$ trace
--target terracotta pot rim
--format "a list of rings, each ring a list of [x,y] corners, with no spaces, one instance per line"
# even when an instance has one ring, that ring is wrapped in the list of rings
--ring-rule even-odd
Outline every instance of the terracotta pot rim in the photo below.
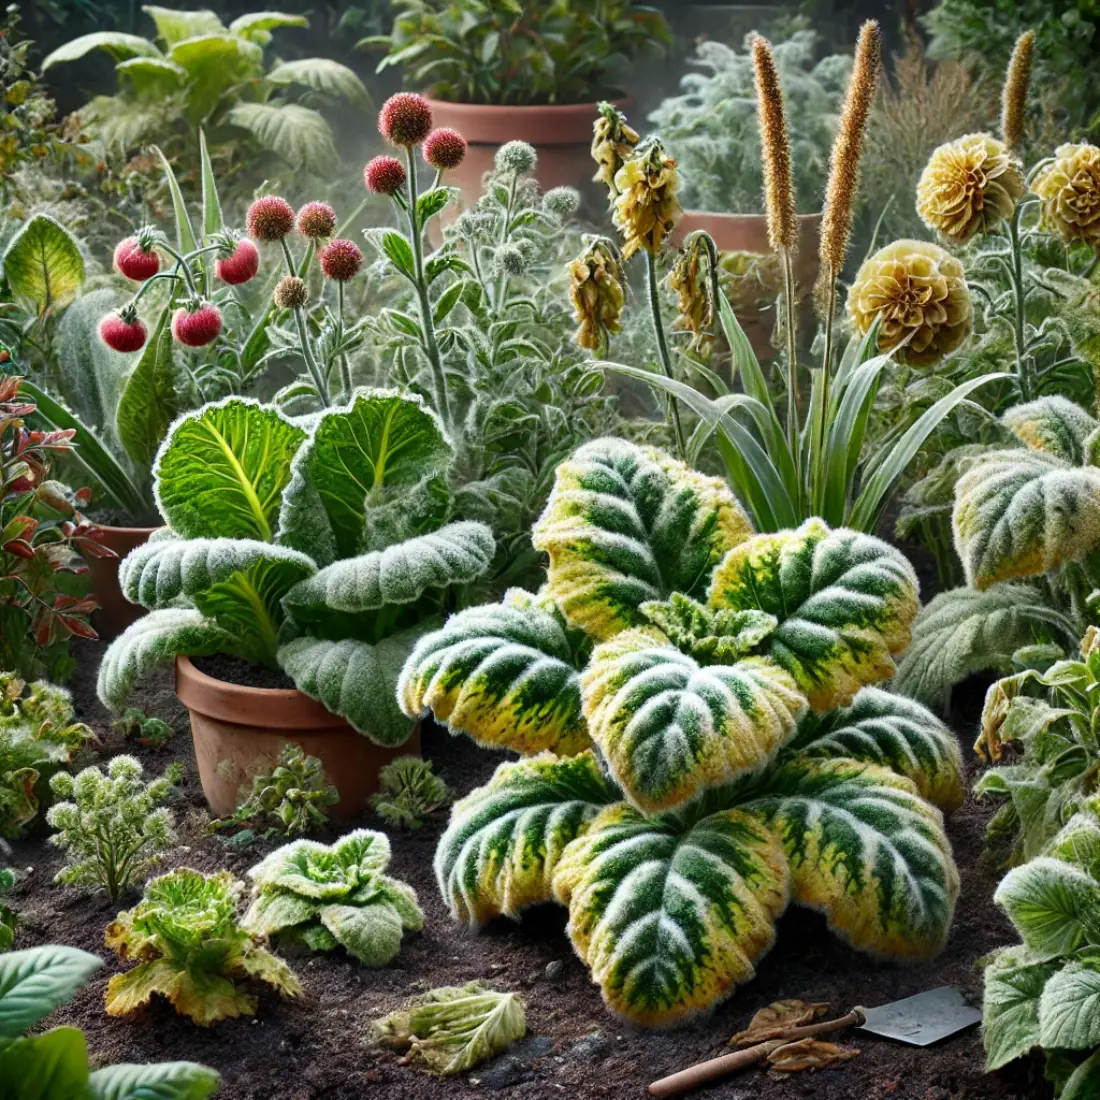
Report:
[[[220,680],[199,670],[187,656],[176,656],[176,694],[188,709],[208,717],[263,729],[287,729],[301,731],[310,727],[325,730],[344,728],[355,732],[346,719],[332,713],[320,703],[296,689],[259,688]]]
[[[470,144],[481,145],[501,144],[510,140],[523,139],[536,146],[586,144],[590,142],[598,103],[604,99],[572,104],[512,105],[462,103],[425,97],[443,125],[455,125]],[[629,108],[634,101],[630,96],[608,101],[620,109]]]
[[[130,535],[138,535],[143,534],[147,537],[164,525],[156,526],[120,526],[96,522],[95,520],[88,520],[98,530],[114,534],[119,533]]]

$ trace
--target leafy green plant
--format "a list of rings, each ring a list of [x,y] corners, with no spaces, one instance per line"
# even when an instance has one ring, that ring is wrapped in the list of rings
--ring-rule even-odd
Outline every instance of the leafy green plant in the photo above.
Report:
[[[422,827],[429,815],[450,804],[454,798],[446,783],[433,772],[431,762],[416,756],[402,756],[383,767],[379,774],[379,792],[370,798],[370,807],[387,823],[398,828],[412,830]]]
[[[672,40],[666,20],[657,9],[622,0],[555,0],[534,5],[511,0],[394,0],[396,14],[390,35],[364,38],[358,46],[385,46],[388,52],[377,68],[404,67],[407,82],[441,100],[467,103],[532,105],[584,103],[622,94],[623,83],[632,65],[645,56],[659,56]]]
[[[996,1070],[1040,1047],[1045,1056],[1046,1074],[1059,1100],[1086,1100],[1100,1090],[1100,1042],[1094,1009],[1100,964],[1100,927],[1095,916],[1100,899],[1100,831],[1094,802],[1072,817],[1039,856],[1006,874],[994,897],[1016,929],[1023,943],[997,950],[985,970],[983,1029],[988,1071]]]
[[[339,793],[334,786],[326,784],[322,762],[317,758],[306,754],[300,746],[288,742],[284,747],[271,774],[254,777],[251,790],[247,798],[230,817],[212,823],[213,829],[256,825],[266,821],[272,823],[266,835],[301,836],[326,825],[328,821],[327,808],[339,801]]]
[[[18,914],[2,900],[0,900],[0,953],[10,950],[14,943],[18,921]],[[14,888],[17,882],[16,872],[9,867],[0,867],[0,895],[6,894]],[[0,856],[6,863],[11,857],[11,849],[4,841],[0,840]]]
[[[281,941],[303,944],[315,951],[329,951],[341,946],[367,966],[383,967],[399,955],[403,933],[423,928],[423,916],[412,888],[384,874],[390,859],[390,843],[383,833],[359,828],[329,846],[302,839],[275,850],[248,872],[253,884],[253,901],[242,922],[246,929],[261,936],[277,936]]]
[[[12,673],[0,673],[0,837],[19,838],[37,817],[42,804],[49,796],[48,780],[59,769],[69,764],[75,751],[95,738],[93,731],[82,723],[75,722],[70,697],[64,689],[42,682],[32,684],[28,691],[24,682]]]
[[[410,717],[430,708],[437,720],[483,744],[520,751],[532,758],[501,765],[492,780],[457,803],[434,862],[440,887],[455,917],[474,924],[553,899],[569,905],[569,935],[613,1010],[639,1023],[658,1026],[707,1009],[754,973],[754,963],[774,943],[774,922],[791,900],[824,910],[832,929],[860,949],[896,957],[927,957],[944,943],[959,884],[939,812],[961,801],[959,750],[952,734],[922,706],[867,686],[891,676],[918,607],[916,577],[902,554],[871,536],[810,520],[798,529],[756,536],[730,489],[655,450],[614,439],[590,443],[560,467],[548,507],[534,530],[534,545],[550,556],[546,582],[538,596],[514,590],[499,604],[462,611],[417,644],[402,673],[397,693]]]
[[[37,1098],[52,1100],[142,1100],[152,1095],[192,1100],[203,1100],[212,1095],[219,1083],[219,1075],[210,1068],[191,1062],[111,1065],[91,1071],[83,1031],[66,1025],[29,1035],[24,1034],[73,997],[103,965],[99,957],[71,947],[50,945],[12,952],[0,958],[0,1073],[14,1100]]]
[[[519,994],[498,992],[482,982],[475,981],[462,986],[437,988],[412,998],[406,1007],[374,1021],[371,1037],[380,1045],[401,1052],[410,1062],[423,1062],[430,1071],[444,1078],[468,1070],[501,1052],[526,1034],[526,1007]]]
[[[287,672],[298,687],[377,742],[394,746],[407,739],[413,724],[399,712],[393,693],[400,667],[416,639],[436,623],[452,589],[476,580],[489,566],[495,548],[490,529],[476,522],[446,522],[452,505],[444,483],[454,451],[437,418],[419,400],[390,391],[357,391],[348,405],[327,410],[304,427],[270,407],[234,397],[182,417],[171,430],[155,464],[159,509],[170,525],[125,559],[119,574],[124,594],[152,611],[112,643],[100,667],[98,690],[105,704],[121,709],[139,676],[176,656],[224,653]]]
[[[114,902],[161,860],[163,851],[176,840],[173,813],[165,804],[183,775],[178,764],[170,765],[161,778],[144,783],[141,763],[131,756],[120,755],[111,759],[105,772],[93,765],[74,776],[62,771],[50,780],[50,790],[57,800],[47,813],[47,822],[54,831],[48,842],[66,852],[66,862],[53,881],[103,891]]]
[[[236,982],[252,979],[260,980],[287,997],[299,996],[302,988],[288,965],[261,945],[259,940],[241,927],[236,910],[243,887],[228,871],[207,875],[189,868],[180,868],[147,882],[142,902],[122,914],[107,929],[106,942],[122,959],[137,961],[136,967],[110,978],[105,995],[108,1015],[131,1016],[157,993],[166,998],[178,1012],[203,1027],[223,1019],[255,1015],[257,999],[241,990]]]
[[[162,719],[148,715],[141,708],[127,708],[120,717],[112,723],[113,728],[122,733],[125,740],[134,739],[142,747],[165,749],[175,732],[172,726]]]
[[[273,153],[286,169],[322,174],[334,167],[338,159],[333,132],[316,105],[340,100],[361,108],[369,107],[369,96],[357,75],[344,65],[328,58],[307,58],[268,65],[264,54],[276,28],[309,26],[305,16],[268,12],[243,14],[226,27],[214,13],[143,6],[156,27],[153,39],[114,31],[100,31],[82,36],[54,50],[42,63],[43,73],[60,64],[79,60],[95,49],[104,49],[115,61],[119,88],[114,95],[94,97],[79,113],[108,147],[125,153],[147,143],[158,142],[172,159],[195,156],[200,131],[205,129],[227,161]],[[304,89],[303,98],[295,98],[294,89]]]
[[[680,202],[694,210],[750,214],[759,213],[763,191],[763,169],[758,155],[753,65],[748,41],[741,53],[715,39],[698,44],[690,63],[704,72],[692,72],[681,79],[682,94],[667,98],[647,118],[678,163],[684,179]],[[800,188],[798,208],[806,212],[819,209],[824,196],[824,182],[845,82],[852,59],[836,54],[815,62],[819,36],[810,29],[797,29],[788,39],[774,43],[775,64],[784,84],[789,117],[792,164]]]

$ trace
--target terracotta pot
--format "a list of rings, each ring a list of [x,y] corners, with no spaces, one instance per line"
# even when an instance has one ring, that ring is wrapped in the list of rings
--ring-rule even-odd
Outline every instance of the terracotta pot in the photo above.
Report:
[[[231,815],[248,793],[253,777],[270,772],[288,741],[321,760],[327,781],[337,788],[341,800],[327,810],[333,822],[346,822],[365,811],[369,797],[378,791],[378,771],[398,756],[420,754],[420,733],[418,724],[406,742],[395,748],[380,747],[317,702],[295,689],[260,689],[219,680],[200,671],[187,657],[176,657],[176,694],[190,712],[193,741],[203,792],[213,813],[219,817]]]
[[[564,184],[586,191],[596,170],[590,154],[592,130],[597,114],[596,103],[528,106],[463,104],[430,99],[435,126],[456,129],[469,142],[466,158],[458,169],[447,173],[446,181],[461,188],[465,205],[469,205],[480,196],[482,175],[492,168],[495,151],[509,140],[523,140],[534,146],[539,157],[535,175],[543,191]],[[630,100],[614,100],[616,106],[626,110]]]
[[[146,614],[146,609],[127,600],[122,593],[119,582],[119,567],[122,560],[130,551],[146,543],[156,527],[123,527],[96,525],[103,534],[101,542],[117,554],[117,558],[101,558],[83,554],[88,570],[92,594],[100,606],[93,616],[93,623],[102,640],[109,641],[121,634],[129,625]]]

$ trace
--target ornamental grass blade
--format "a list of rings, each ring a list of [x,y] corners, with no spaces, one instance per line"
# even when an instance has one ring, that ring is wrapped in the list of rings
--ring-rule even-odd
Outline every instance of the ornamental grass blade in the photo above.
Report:
[[[197,248],[197,240],[187,210],[183,194],[171,164],[161,149],[155,145],[151,149],[161,162],[170,191],[176,223],[176,240],[179,250],[185,254],[192,252]]]

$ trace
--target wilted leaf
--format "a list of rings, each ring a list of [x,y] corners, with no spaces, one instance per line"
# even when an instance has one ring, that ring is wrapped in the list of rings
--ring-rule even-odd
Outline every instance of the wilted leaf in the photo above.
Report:
[[[747,1046],[774,1039],[784,1037],[792,1028],[805,1026],[822,1017],[829,1008],[828,1002],[806,1002],[795,999],[787,999],[772,1003],[756,1013],[747,1029],[734,1035],[728,1044],[732,1046]]]
[[[767,1061],[775,1070],[787,1073],[808,1070],[812,1072],[826,1069],[840,1062],[854,1058],[862,1052],[858,1049],[844,1048],[832,1043],[812,1038],[806,1038],[799,1041],[787,1044],[767,1054]]]

